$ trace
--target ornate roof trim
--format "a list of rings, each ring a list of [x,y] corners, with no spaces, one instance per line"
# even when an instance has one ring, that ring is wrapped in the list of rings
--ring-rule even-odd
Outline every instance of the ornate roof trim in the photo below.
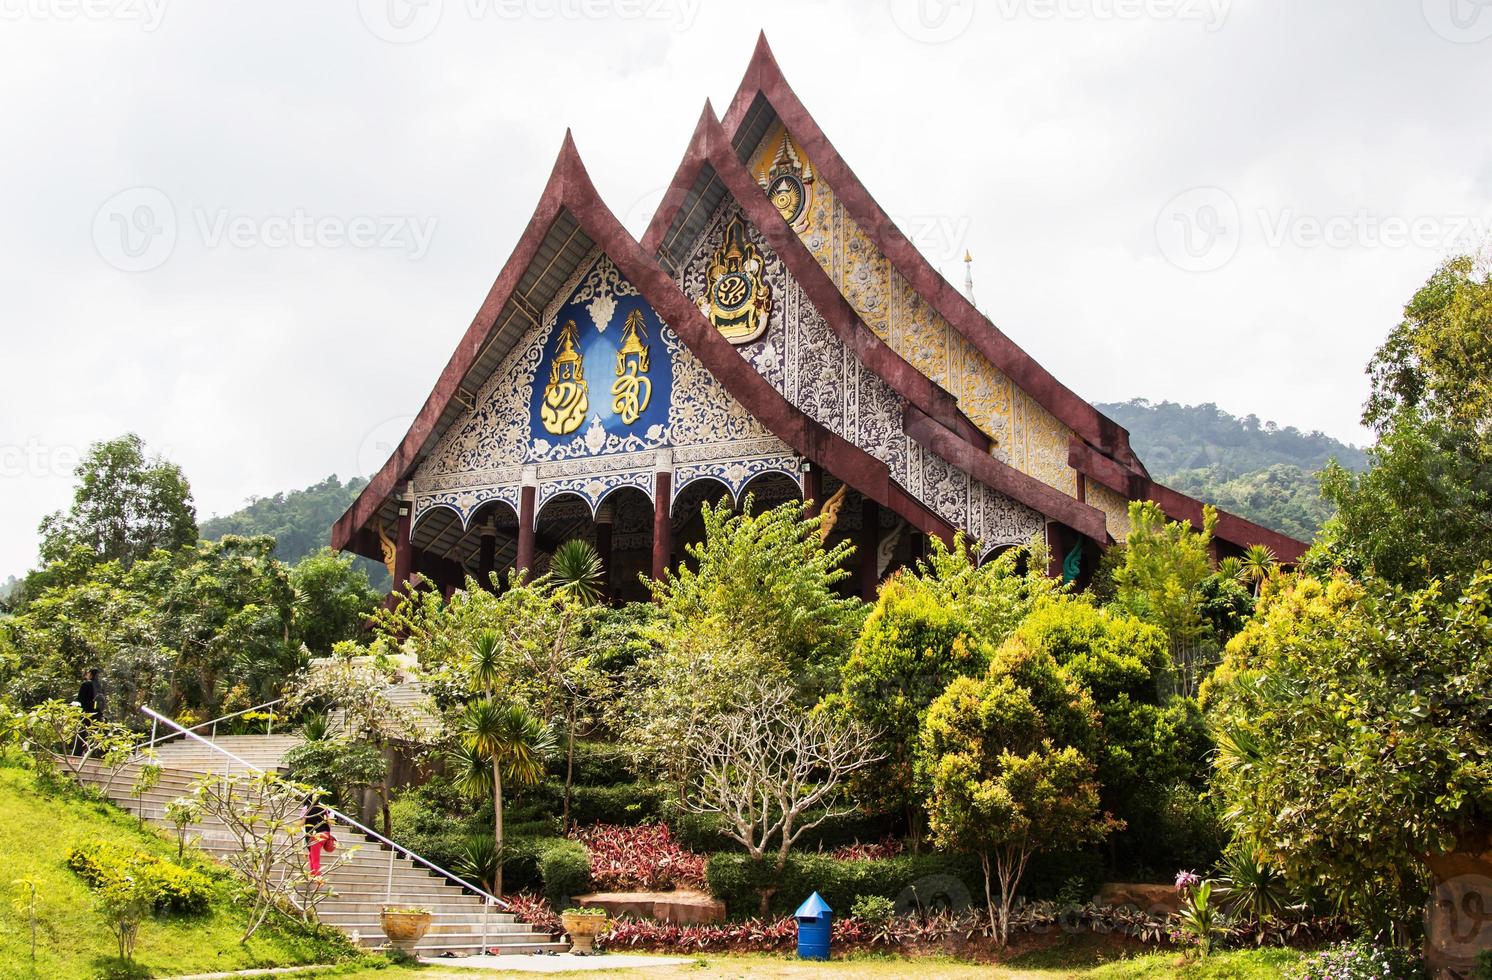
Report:
[[[641,241],[645,251],[657,257],[667,244],[666,240],[707,165],[778,256],[836,335],[869,368],[909,403],[903,430],[918,443],[983,484],[1098,541],[1107,540],[1104,513],[990,456],[990,440],[957,406],[957,399],[894,351],[865,324],[776,208],[766,199],[731,146],[730,141],[707,100],[684,157]]]
[[[466,375],[480,355],[497,320],[561,212],[565,212],[606,255],[726,389],[770,431],[800,455],[819,464],[857,491],[892,509],[918,529],[950,540],[955,529],[892,481],[887,465],[825,428],[790,403],[735,351],[653,258],[627,232],[598,195],[568,130],[558,157],[530,222],[418,415],[395,451],[333,528],[331,545],[338,550],[364,543],[366,526],[417,467],[424,447],[439,434],[437,427]]]
[[[739,87],[724,118],[723,127],[733,140],[740,132],[758,95],[764,98],[813,163],[819,177],[827,181],[862,231],[869,235],[894,268],[934,310],[1029,395],[1082,438],[1128,468],[1144,475],[1144,468],[1129,446],[1127,431],[1061,383],[981,313],[953,285],[947,282],[906,238],[848,166],[789,85],[762,32]]]

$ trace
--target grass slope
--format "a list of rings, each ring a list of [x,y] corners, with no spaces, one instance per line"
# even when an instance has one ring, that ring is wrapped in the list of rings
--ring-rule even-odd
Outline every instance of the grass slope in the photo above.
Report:
[[[64,865],[69,849],[92,839],[114,841],[175,859],[175,846],[148,830],[140,830],[135,819],[110,804],[92,801],[70,792],[52,792],[39,785],[35,774],[12,759],[0,758],[0,887],[4,900],[0,917],[0,977],[63,980],[115,975],[164,976],[293,964],[330,962],[347,955],[346,944],[267,925],[246,944],[238,942],[247,921],[235,904],[239,886],[220,869],[214,869],[219,891],[211,910],[204,915],[147,921],[141,927],[133,971],[124,970],[115,956],[116,944],[104,919],[94,909],[90,889]],[[28,923],[9,906],[18,891],[11,882],[27,875],[37,875],[43,882],[40,893],[41,919],[36,962],[31,964]]]

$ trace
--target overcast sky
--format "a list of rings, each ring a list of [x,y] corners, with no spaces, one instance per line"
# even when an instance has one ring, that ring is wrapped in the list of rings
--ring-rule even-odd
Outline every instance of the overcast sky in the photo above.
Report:
[[[704,98],[724,112],[762,27],[799,95],[869,189],[950,279],[962,283],[961,252],[973,252],[978,305],[1067,385],[1089,399],[1201,402],[1362,443],[1363,364],[1440,258],[1484,239],[1492,213],[1492,133],[1485,101],[1492,74],[1492,3],[1473,0],[834,0],[758,3],[676,0],[0,0],[0,306],[5,370],[0,390],[0,579],[34,563],[38,520],[68,501],[75,462],[90,442],[133,430],[187,470],[201,516],[233,510],[249,497],[376,469],[424,398],[528,219],[568,125],[605,200],[639,235],[681,155]]]

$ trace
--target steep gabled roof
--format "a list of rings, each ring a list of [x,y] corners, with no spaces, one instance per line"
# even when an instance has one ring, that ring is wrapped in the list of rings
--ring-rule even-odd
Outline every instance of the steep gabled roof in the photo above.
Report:
[[[956,399],[892,349],[866,325],[779,212],[764,196],[733,148],[707,101],[687,150],[642,240],[643,248],[667,267],[678,268],[703,223],[727,194],[739,205],[837,336],[870,369],[908,402],[907,434],[952,465],[998,491],[1102,543],[1106,537],[1104,513],[990,456],[990,439],[958,409]]]
[[[727,391],[774,435],[799,454],[819,464],[860,493],[892,509],[919,530],[951,539],[953,528],[892,481],[886,465],[817,423],[788,401],[750,366],[622,226],[598,195],[567,130],[559,156],[529,224],[415,420],[393,454],[333,528],[333,547],[377,556],[376,541],[370,536],[370,522],[384,510],[447,428],[466,411],[475,387],[467,382],[472,374],[502,349],[501,328],[523,318],[536,325],[539,318],[529,292],[538,295],[554,278],[554,267],[579,246],[598,246]]]
[[[740,155],[750,154],[771,123],[764,110],[774,113],[811,160],[819,177],[825,179],[854,221],[924,301],[993,364],[1050,413],[1094,447],[1140,473],[1145,471],[1129,447],[1127,432],[1065,386],[995,326],[933,268],[882,209],[838,153],[787,82],[762,33],[744,76],[725,116],[724,127]]]

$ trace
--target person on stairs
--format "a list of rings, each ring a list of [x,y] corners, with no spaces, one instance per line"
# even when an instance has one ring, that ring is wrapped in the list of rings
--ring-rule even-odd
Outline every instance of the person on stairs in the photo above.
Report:
[[[321,880],[321,861],[323,853],[334,853],[337,841],[331,831],[331,820],[329,810],[317,800],[313,799],[304,810],[302,816],[304,832],[308,842],[308,864],[311,876],[315,880]]]
[[[100,671],[96,668],[89,668],[80,686],[74,703],[81,708],[85,716],[84,722],[85,730],[101,721],[103,712],[103,698]],[[82,731],[74,738],[73,755],[82,755],[87,747]]]

